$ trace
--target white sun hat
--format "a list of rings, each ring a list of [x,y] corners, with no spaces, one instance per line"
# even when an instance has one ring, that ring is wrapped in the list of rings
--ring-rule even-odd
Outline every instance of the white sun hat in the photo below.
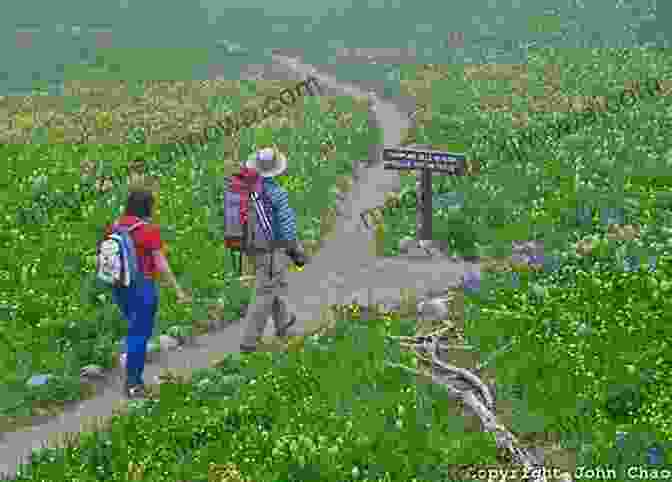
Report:
[[[274,177],[283,173],[287,168],[287,157],[279,151],[276,147],[267,147],[259,150],[249,159],[246,162],[245,166],[256,170],[261,177]]]

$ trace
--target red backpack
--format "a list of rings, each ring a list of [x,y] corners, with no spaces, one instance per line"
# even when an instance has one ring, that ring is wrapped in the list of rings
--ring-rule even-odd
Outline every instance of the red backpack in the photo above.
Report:
[[[271,243],[274,238],[272,224],[272,214],[269,208],[269,203],[263,188],[262,179],[254,169],[248,168],[242,168],[240,173],[229,178],[224,194],[224,234],[225,246],[230,249],[239,251],[249,254],[270,249]]]

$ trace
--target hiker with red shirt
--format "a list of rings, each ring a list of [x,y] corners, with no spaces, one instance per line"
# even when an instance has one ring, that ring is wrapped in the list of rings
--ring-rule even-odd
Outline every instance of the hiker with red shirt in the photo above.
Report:
[[[129,397],[144,397],[144,388],[143,375],[148,341],[152,334],[158,305],[158,291],[156,282],[160,274],[164,274],[177,292],[178,302],[187,302],[191,300],[180,287],[162,251],[164,247],[159,226],[151,223],[151,219],[154,199],[151,190],[135,190],[130,193],[124,214],[112,225],[107,226],[105,232],[106,236],[112,233],[114,225],[131,226],[139,222],[143,223],[130,233],[137,254],[138,272],[143,274],[128,287],[114,287],[112,293],[113,299],[128,322],[126,373],[126,392]]]
[[[138,268],[146,277],[154,280],[158,279],[159,273],[157,262],[152,254],[153,251],[160,250],[164,248],[160,233],[160,229],[157,225],[148,224],[146,225],[141,225],[138,229],[131,233],[135,246],[138,259]],[[124,214],[115,223],[121,226],[130,226],[142,220],[140,217]],[[108,225],[104,234],[108,235],[112,233],[112,225]]]

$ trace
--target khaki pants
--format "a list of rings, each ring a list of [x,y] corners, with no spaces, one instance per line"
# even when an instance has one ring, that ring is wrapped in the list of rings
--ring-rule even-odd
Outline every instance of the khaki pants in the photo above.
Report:
[[[290,260],[282,250],[276,250],[272,253],[256,254],[255,259],[255,272],[256,276],[255,287],[256,300],[254,304],[248,308],[243,329],[242,344],[251,347],[256,346],[265,329],[270,315],[273,319],[276,330],[283,327],[288,323],[290,316],[287,310],[287,305],[286,301],[288,289],[286,275]]]

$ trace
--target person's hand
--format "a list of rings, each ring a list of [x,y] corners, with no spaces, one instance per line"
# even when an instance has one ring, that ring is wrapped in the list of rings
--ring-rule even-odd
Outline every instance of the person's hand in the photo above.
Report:
[[[291,258],[294,264],[295,265],[299,268],[303,268],[306,263],[307,260],[305,254],[299,251],[294,249],[290,249],[288,252],[289,257]]]
[[[189,295],[180,289],[177,293],[177,302],[180,304],[184,304],[191,303],[192,299],[190,295]]]

